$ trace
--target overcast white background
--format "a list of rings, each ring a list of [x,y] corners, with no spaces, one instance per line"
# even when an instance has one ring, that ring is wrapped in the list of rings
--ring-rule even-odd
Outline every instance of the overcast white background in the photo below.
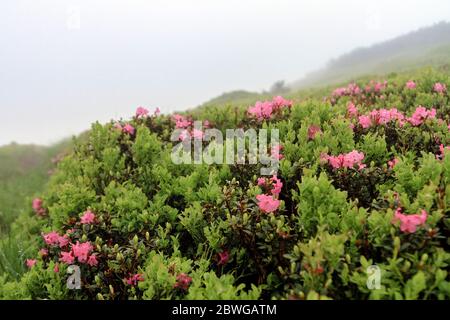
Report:
[[[141,105],[151,108],[160,107],[163,113],[195,106],[226,91],[237,89],[258,90],[268,89],[275,80],[293,81],[322,66],[330,59],[357,47],[370,45],[443,20],[450,20],[450,0],[372,1],[343,0],[317,1],[260,0],[136,1],[89,0],[84,1],[44,0],[1,0],[0,6],[0,145],[11,142],[49,144],[89,128],[91,122],[98,120],[104,122],[113,118],[128,117]]]

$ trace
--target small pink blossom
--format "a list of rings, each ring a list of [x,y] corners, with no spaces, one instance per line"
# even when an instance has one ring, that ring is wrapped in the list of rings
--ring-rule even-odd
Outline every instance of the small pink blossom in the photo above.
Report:
[[[450,150],[450,146],[445,146],[445,148],[443,144],[440,144],[439,148],[440,154],[435,157],[438,159],[443,159],[445,154],[445,150]]]
[[[397,209],[394,215],[393,223],[400,221],[400,230],[403,232],[409,233],[413,233],[416,231],[418,226],[425,224],[425,223],[427,219],[427,213],[425,210],[421,210],[421,214],[406,215],[401,212],[401,208],[397,208]]]
[[[174,288],[178,288],[183,290],[187,290],[189,287],[192,281],[192,278],[184,273],[182,273],[177,276],[176,284],[175,282]]]
[[[87,264],[90,266],[96,266],[98,265],[98,261],[96,257],[96,255],[92,254],[94,255],[90,255],[87,261]]]
[[[194,128],[192,132],[192,135],[194,139],[200,140],[202,139],[204,134],[203,131],[199,130]]]
[[[308,139],[312,140],[315,139],[315,138],[317,134],[321,134],[322,132],[320,127],[315,125],[311,125],[308,129]]]
[[[359,123],[362,127],[362,128],[366,129],[370,127],[372,124],[372,122],[369,116],[363,115],[358,117]]]
[[[438,82],[434,84],[433,89],[434,91],[438,93],[442,93],[446,91],[446,85]]]
[[[283,186],[283,184],[280,179],[273,175],[273,177],[271,178],[273,185],[273,189],[271,191],[272,195],[277,196],[280,194]]]
[[[175,121],[176,128],[182,129],[187,128],[191,125],[191,121],[187,120],[184,116],[177,114],[175,114],[172,116],[172,120]]]
[[[354,103],[353,102],[349,102],[347,106],[347,112],[350,117],[357,117],[358,115],[358,111]]]
[[[321,154],[321,161],[329,163],[333,169],[346,168],[353,168],[356,166],[360,170],[366,167],[362,162],[365,156],[364,153],[354,150],[346,154],[340,154],[336,156],[332,156],[325,154]]]
[[[59,273],[60,269],[59,270],[59,265],[60,264],[56,263],[53,270],[55,273]]]
[[[58,245],[59,245],[59,240],[60,236],[57,232],[53,231],[46,234],[44,234],[43,237],[46,244],[51,246]]]
[[[137,274],[130,276],[131,277],[125,279],[126,283],[131,286],[135,286],[139,283],[138,282],[144,281],[143,275],[141,274]]]
[[[273,146],[271,149],[271,157],[276,160],[281,160],[285,157],[280,153],[283,148],[280,144]]]
[[[26,262],[27,267],[31,269],[32,268],[36,265],[37,261],[36,259],[27,259]]]
[[[42,257],[44,257],[48,255],[48,249],[44,248],[43,248],[39,250],[39,255]]]
[[[128,123],[129,124],[127,124],[123,127],[123,131],[126,133],[131,134],[129,135],[134,135],[135,131],[135,129],[132,125]]]
[[[157,107],[154,112],[154,114],[155,116],[159,116],[161,112],[159,107]]]
[[[90,243],[90,242],[81,243],[81,245],[77,240],[77,244],[72,245],[72,249],[73,255],[77,258],[80,263],[86,263],[88,259],[90,253],[93,249],[93,247]]]
[[[395,166],[400,161],[396,158],[391,159],[393,160],[388,161],[388,164],[389,168],[393,169]]]
[[[287,100],[284,98],[280,96],[275,96],[277,97],[273,97],[272,102],[272,104],[274,109],[279,109],[283,107],[292,107],[293,103],[293,101]]]
[[[45,209],[42,207],[43,203],[42,199],[38,198],[35,198],[32,203],[32,207],[36,214],[40,216],[43,216],[45,213]]]
[[[265,213],[268,213],[276,211],[279,207],[280,203],[280,201],[276,199],[272,196],[266,195],[257,195],[256,198],[258,201],[258,205],[261,211]]]
[[[80,220],[81,224],[93,224],[95,221],[96,217],[94,213],[89,210],[83,214],[83,215]]]
[[[191,137],[191,136],[188,130],[182,130],[179,136],[179,140],[181,141],[185,141],[186,139],[190,139]]]
[[[228,251],[226,250],[218,254],[219,258],[218,265],[224,265],[228,263],[230,255]]]
[[[149,111],[146,109],[142,107],[138,107],[136,111],[136,117],[144,117],[148,115]]]
[[[69,244],[70,240],[68,236],[69,235],[63,235],[58,238],[58,244],[60,248],[63,248]]]
[[[415,89],[417,85],[416,84],[414,81],[410,80],[406,83],[406,88],[409,89]]]
[[[266,179],[262,177],[261,177],[257,179],[257,182],[258,186],[264,186],[266,183]]]
[[[410,124],[414,126],[418,126],[422,124],[426,119],[431,119],[435,118],[436,114],[436,109],[433,108],[429,110],[421,106],[418,106],[414,112],[411,117],[406,119]]]
[[[59,260],[60,261],[69,265],[73,263],[75,259],[72,252],[61,252],[61,256]]]

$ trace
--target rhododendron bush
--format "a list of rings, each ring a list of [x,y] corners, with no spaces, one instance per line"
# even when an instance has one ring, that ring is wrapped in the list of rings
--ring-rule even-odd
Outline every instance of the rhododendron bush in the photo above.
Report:
[[[33,238],[36,248],[23,262],[29,270],[18,280],[0,276],[0,298],[24,299],[309,299],[450,299],[450,150],[450,110],[448,88],[450,81],[448,73],[425,71],[411,75],[391,75],[385,79],[353,82],[341,87],[318,91],[310,96],[295,95],[256,102],[251,106],[211,106],[181,114],[161,115],[158,109],[140,107],[127,119],[114,120],[104,125],[94,124],[86,140],[78,141],[73,152],[60,162],[45,191],[30,203],[30,209],[15,224]],[[261,164],[174,164],[171,159],[172,146],[171,135],[175,129],[184,130],[179,140],[203,137],[203,131],[192,127],[197,119],[209,127],[223,131],[230,128],[280,129],[280,144],[271,148],[270,153],[281,161],[279,169],[274,175],[260,176]],[[371,265],[380,270],[379,284],[374,288],[368,285]],[[67,284],[75,274],[70,265],[79,267],[80,288],[71,288]]]

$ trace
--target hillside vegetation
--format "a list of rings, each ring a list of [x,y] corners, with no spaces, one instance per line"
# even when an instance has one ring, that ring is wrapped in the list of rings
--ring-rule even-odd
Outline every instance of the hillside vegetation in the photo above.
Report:
[[[426,66],[441,66],[450,65],[450,23],[446,22],[441,22],[430,27],[426,27],[399,37],[369,47],[356,49],[348,53],[330,61],[327,66],[320,70],[308,74],[303,78],[289,85],[295,89],[305,88],[313,86],[322,86],[328,84],[334,84],[345,81],[350,81],[363,75],[370,74],[382,75],[391,72],[399,72],[416,69]]]
[[[140,108],[130,120],[93,125],[86,139],[77,142],[72,153],[63,159],[47,185],[12,226],[14,235],[27,234],[33,245],[23,258],[22,265],[29,270],[21,276],[5,272],[0,278],[0,297],[16,299],[385,299],[450,299],[450,250],[448,238],[450,231],[450,138],[449,73],[447,69],[436,70],[426,69],[412,73],[391,74],[385,77],[370,79],[363,78],[353,83],[292,94],[293,101],[276,97],[251,105],[205,106],[181,115],[164,116]],[[171,134],[177,128],[183,130],[180,139],[201,138],[202,132],[192,128],[192,120],[200,120],[207,126],[223,131],[230,128],[279,129],[281,144],[268,146],[268,157],[280,159],[280,167],[276,175],[260,176],[261,164],[175,164],[171,158],[172,147]],[[80,266],[80,290],[71,290],[67,285],[69,264]],[[378,270],[380,277],[374,280],[372,270]]]

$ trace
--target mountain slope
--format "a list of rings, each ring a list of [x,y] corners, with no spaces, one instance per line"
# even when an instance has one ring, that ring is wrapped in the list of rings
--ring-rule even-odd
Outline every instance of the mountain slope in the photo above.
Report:
[[[429,65],[434,66],[442,66],[450,63],[450,23],[445,22],[441,22],[430,27],[422,28],[418,30],[407,34],[369,47],[356,49],[336,59],[331,60],[325,68],[312,73],[308,74],[303,78],[292,83],[291,87],[295,89],[347,81],[359,76],[366,74],[381,74],[409,70]]]

